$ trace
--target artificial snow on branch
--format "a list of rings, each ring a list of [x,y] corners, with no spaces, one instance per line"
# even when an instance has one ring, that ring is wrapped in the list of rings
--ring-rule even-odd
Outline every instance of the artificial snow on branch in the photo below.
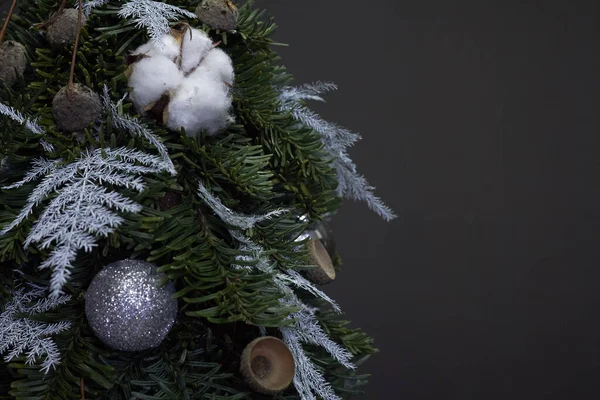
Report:
[[[83,8],[83,12],[86,17],[90,17],[89,16],[94,8],[97,8],[102,6],[108,3],[111,0],[89,0],[84,3]],[[80,6],[77,4],[75,8],[77,9]]]
[[[122,129],[130,133],[135,136],[144,138],[157,149],[164,162],[163,168],[172,175],[176,175],[177,173],[173,164],[169,156],[168,151],[161,139],[151,132],[151,130],[136,118],[129,116],[118,111],[121,109],[122,99],[116,104],[112,103],[110,99],[108,86],[104,85],[103,94],[103,99],[104,107],[108,112],[113,126],[118,129]]]
[[[131,0],[122,6],[118,14],[121,18],[128,18],[133,17],[138,27],[143,27],[147,29],[149,35],[153,41],[159,41],[164,35],[168,34],[170,30],[169,21],[173,21],[178,20],[182,17],[186,17],[196,19],[196,15],[191,12],[173,5],[161,2],[148,0]]]
[[[37,123],[37,120],[32,120],[28,118],[24,117],[22,113],[12,107],[0,102],[0,114],[1,114],[23,125],[24,124],[27,129],[33,133],[39,135],[44,134],[45,130]]]
[[[12,299],[6,305],[0,317],[0,354],[7,353],[4,358],[7,363],[24,353],[28,356],[26,362],[29,366],[34,364],[38,358],[43,357],[40,369],[46,373],[52,368],[56,368],[60,361],[60,353],[51,336],[69,329],[71,325],[67,320],[56,323],[46,323],[32,320],[21,315],[27,314],[31,315],[42,314],[68,302],[71,298],[68,294],[56,297],[46,297],[46,290],[35,286],[29,287],[20,287],[12,292]]]
[[[272,211],[262,215],[245,215],[234,211],[224,205],[219,198],[215,196],[200,181],[198,188],[198,193],[201,199],[225,222],[233,227],[243,230],[253,228],[258,223],[280,215],[288,211],[281,209]]]
[[[342,400],[335,393],[331,385],[327,382],[322,373],[310,359],[304,350],[297,329],[293,328],[280,328],[283,340],[288,346],[294,357],[296,370],[293,382],[302,400],[317,400],[316,394],[320,399],[327,400]]]
[[[356,166],[348,155],[348,148],[360,139],[360,135],[330,122],[324,120],[317,114],[302,104],[306,100],[324,101],[320,94],[337,89],[334,84],[318,82],[311,85],[304,85],[296,88],[292,87],[282,87],[279,98],[282,110],[289,112],[299,122],[321,135],[325,150],[331,155],[333,165],[336,170],[338,179],[338,196],[366,202],[369,207],[386,221],[392,220],[396,217],[392,210],[384,204],[382,200],[374,194],[374,187],[368,184],[365,178],[357,172]]]
[[[41,176],[45,176],[41,182],[31,193],[24,208],[13,222],[0,232],[0,237],[24,221],[32,213],[34,208],[50,198],[49,203],[32,228],[24,245],[38,244],[42,249],[53,248],[48,258],[39,267],[53,270],[50,288],[51,294],[56,297],[60,294],[63,286],[67,281],[75,259],[79,250],[90,251],[97,245],[97,240],[114,232],[122,224],[123,219],[117,212],[138,213],[142,207],[115,191],[111,191],[101,185],[121,186],[140,192],[144,191],[145,185],[141,176],[163,172],[166,168],[163,158],[138,151],[121,148],[115,149],[105,148],[86,152],[78,159],[72,163],[60,166],[58,161],[51,162],[44,160],[37,161],[22,181],[10,186],[12,188],[19,187]]]

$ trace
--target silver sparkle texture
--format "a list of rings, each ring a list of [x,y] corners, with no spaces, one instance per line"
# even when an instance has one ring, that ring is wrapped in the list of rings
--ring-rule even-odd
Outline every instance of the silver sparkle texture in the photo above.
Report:
[[[85,312],[90,325],[98,338],[108,347],[122,351],[141,351],[159,346],[171,329],[176,319],[178,309],[177,302],[172,296],[175,292],[174,284],[170,282],[161,287],[160,284],[166,275],[157,271],[157,267],[150,263],[144,261],[127,259],[110,264],[100,271],[93,279],[85,296]]]

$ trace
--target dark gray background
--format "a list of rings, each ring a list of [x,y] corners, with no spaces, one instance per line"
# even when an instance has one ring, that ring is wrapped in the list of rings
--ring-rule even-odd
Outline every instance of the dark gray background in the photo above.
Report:
[[[537,399],[596,398],[600,397],[599,250],[600,238],[599,141],[598,106],[600,85],[599,20],[589,2],[559,1],[370,1],[268,0],[259,2],[275,16],[280,27],[275,38],[291,46],[280,50],[284,62],[301,83],[330,79],[340,85],[340,91],[327,97],[328,103],[316,108],[326,117],[364,134],[351,156],[381,196],[399,213],[400,219],[386,225],[361,204],[348,203],[334,222],[339,249],[345,259],[345,269],[327,290],[343,307],[351,320],[374,336],[381,351],[365,368],[374,374],[365,399]]]
[[[281,25],[275,38],[292,46],[279,50],[300,84],[320,80],[336,81],[341,91],[328,96],[329,103],[315,107],[325,116],[363,134],[364,138],[351,155],[378,192],[400,215],[400,219],[386,225],[361,204],[348,203],[334,222],[338,246],[345,260],[345,269],[327,291],[341,303],[351,320],[374,336],[381,351],[365,368],[374,374],[364,399],[537,399],[596,398],[600,395],[599,246],[600,221],[598,96],[600,63],[598,40],[598,16],[587,1],[451,1],[445,0],[379,1],[259,0]]]

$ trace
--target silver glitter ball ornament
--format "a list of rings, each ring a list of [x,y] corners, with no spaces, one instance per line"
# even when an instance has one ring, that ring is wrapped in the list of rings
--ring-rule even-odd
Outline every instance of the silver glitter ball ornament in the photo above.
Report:
[[[177,301],[172,297],[175,292],[175,288],[172,281],[160,287],[161,282],[167,275],[158,272],[156,265],[143,261],[127,259],[110,264],[100,271],[93,279],[85,296],[85,313],[91,327],[98,338],[108,347],[122,351],[141,351],[159,346],[171,329],[176,319],[178,310]]]

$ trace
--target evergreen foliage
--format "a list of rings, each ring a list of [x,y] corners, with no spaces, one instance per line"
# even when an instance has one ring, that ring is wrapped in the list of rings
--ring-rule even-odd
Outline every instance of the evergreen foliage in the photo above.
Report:
[[[239,374],[239,358],[245,345],[264,332],[276,336],[293,326],[301,306],[282,300],[280,274],[309,268],[308,253],[297,239],[308,226],[297,217],[304,215],[315,222],[340,208],[337,173],[319,132],[295,119],[292,111],[281,106],[281,88],[290,85],[293,77],[281,66],[271,35],[277,26],[250,2],[240,7],[237,31],[220,32],[189,18],[189,23],[206,31],[232,58],[236,75],[233,90],[233,114],[237,119],[222,135],[189,137],[183,132],[170,132],[148,116],[136,116],[127,97],[126,54],[156,34],[139,28],[136,21],[119,16],[123,2],[115,0],[90,2],[84,9],[89,14],[77,51],[75,80],[106,96],[103,117],[79,135],[60,132],[53,119],[51,104],[57,90],[68,83],[72,45],[59,49],[50,47],[40,27],[60,6],[55,0],[20,0],[8,27],[7,38],[24,44],[31,64],[24,77],[11,88],[0,82],[0,158],[5,164],[0,170],[0,228],[10,227],[0,237],[0,313],[9,305],[16,288],[24,283],[61,290],[69,298],[51,310],[21,316],[47,324],[65,323],[68,328],[52,336],[62,360],[55,368],[40,370],[43,359],[37,358],[32,366],[23,353],[0,365],[0,398],[40,400],[79,399],[232,399],[269,398],[251,391]],[[142,259],[156,264],[175,283],[181,312],[174,328],[160,347],[138,353],[119,353],[105,347],[92,333],[84,314],[84,294],[92,278],[104,265],[127,258]],[[60,200],[61,192],[57,184],[36,197],[40,186],[56,172],[76,168],[61,184],[75,186],[91,159],[127,163],[141,175],[135,178],[110,174],[127,168],[94,170],[96,181],[105,189],[84,193],[99,196],[106,190],[117,195],[111,200],[88,199],[90,206],[110,205],[120,212],[110,230],[91,229],[69,261],[68,274],[53,282],[52,269],[43,269],[62,239],[55,234],[41,235],[46,211]],[[376,351],[369,336],[351,327],[326,299],[316,297],[310,286],[291,286],[299,301],[315,309],[313,317],[332,341],[347,350],[353,364],[359,365]],[[337,396],[343,398],[359,392],[367,377],[344,366],[322,347],[306,345],[303,350]],[[218,198],[222,206],[244,215],[269,216],[243,228],[220,216],[199,192],[199,185]],[[293,386],[273,398],[294,400],[301,397]],[[191,14],[198,0],[180,0],[176,5]],[[61,230],[57,220],[51,229]],[[270,268],[256,267],[266,262]]]

